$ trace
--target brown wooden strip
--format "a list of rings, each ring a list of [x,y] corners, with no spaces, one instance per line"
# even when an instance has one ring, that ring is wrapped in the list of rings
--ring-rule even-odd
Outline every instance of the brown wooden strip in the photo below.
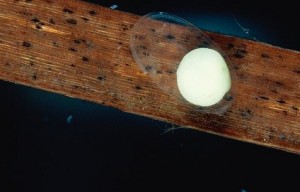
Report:
[[[129,38],[130,30],[140,16],[113,10],[99,6],[75,0],[66,1],[52,0],[22,0],[8,1],[0,0],[0,79],[73,97],[91,101],[101,104],[118,108],[124,111],[188,127],[239,140],[300,154],[300,54],[296,51],[284,49],[266,44],[213,33],[206,32],[224,51],[232,62],[237,76],[233,83],[233,91],[237,93],[233,105],[223,116],[213,115],[207,115],[183,102],[179,102],[176,98],[166,94],[145,74],[140,71],[134,61],[129,46]],[[157,58],[172,62],[172,57],[166,58]]]

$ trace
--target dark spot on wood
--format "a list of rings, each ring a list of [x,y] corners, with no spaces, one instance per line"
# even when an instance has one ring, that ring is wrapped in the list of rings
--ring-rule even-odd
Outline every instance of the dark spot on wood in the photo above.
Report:
[[[259,96],[259,98],[265,100],[269,100],[269,98],[264,96]]]
[[[166,70],[166,73],[171,74],[175,74],[175,71],[171,70]]]
[[[44,25],[46,24],[43,22],[38,23],[43,26]]]
[[[274,128],[270,127],[269,132],[268,139],[270,140],[274,138],[274,135],[276,135],[276,130],[275,132]]]
[[[143,54],[145,56],[149,56],[149,52],[148,51],[144,51]]]
[[[67,50],[73,51],[71,52],[76,52],[78,51],[74,48],[70,48]]]
[[[205,41],[204,42],[203,40],[202,45],[207,46],[209,45],[209,42]]]
[[[197,36],[197,40],[201,40],[202,38],[202,36]]]
[[[244,58],[247,53],[247,51],[243,49],[237,49],[234,55],[236,58]]]
[[[72,10],[65,8],[63,10],[64,13],[72,14],[74,12]]]
[[[286,138],[285,134],[280,134],[279,137],[280,140],[285,140]]]
[[[74,25],[78,24],[77,23],[77,20],[73,19],[67,19],[67,21],[66,19],[67,23]]]
[[[49,20],[49,23],[53,24],[54,26],[55,22],[52,18]]]
[[[42,26],[40,24],[36,24],[35,28],[36,26],[36,29],[42,29]]]
[[[157,71],[157,74],[162,74],[162,71]]]
[[[89,61],[88,57],[84,56],[82,58],[83,61],[88,62]]]
[[[120,45],[123,45],[123,43],[121,42],[117,43]]]
[[[286,104],[286,101],[282,100],[284,99],[280,99],[276,101],[281,104]]]
[[[234,69],[238,70],[239,68],[239,66],[235,65],[234,64]]]
[[[76,39],[74,41],[75,44],[80,44],[82,42],[80,40]]]
[[[83,42],[87,42],[86,43],[87,48],[92,48],[94,45],[92,41],[87,41],[83,40]]]
[[[97,12],[93,10],[92,10],[88,12],[90,13],[89,14],[93,16],[97,14]]]
[[[143,89],[139,86],[135,86],[135,89],[139,90]]]
[[[21,12],[22,14],[28,16],[33,16],[31,15],[33,14],[28,12],[25,11]]]
[[[135,37],[134,35],[135,39],[141,40],[145,40],[145,37],[141,35],[135,35]],[[158,41],[157,40],[157,42],[158,42]]]
[[[279,86],[284,86],[284,83],[277,81],[275,81],[275,84]]]
[[[153,32],[156,32],[156,30],[152,28],[153,29],[149,29]]]
[[[169,34],[166,36],[167,39],[172,40],[176,39],[173,35]]]
[[[293,70],[294,73],[300,74],[300,69],[295,69],[297,70]]]
[[[291,108],[296,111],[300,111],[299,110],[296,106],[292,106]]]
[[[105,25],[100,25],[102,29],[103,27],[104,29],[108,27]]]
[[[264,53],[262,53],[261,56],[263,58],[269,59],[270,57],[268,54]]]
[[[86,43],[86,40],[84,39],[75,39],[73,42],[76,44]]]
[[[240,114],[244,119],[248,120],[251,119],[253,115],[251,111],[251,110],[248,109],[242,110],[240,108],[239,112],[240,110]]]
[[[59,47],[57,42],[52,42],[53,46],[55,47]]]
[[[228,43],[228,49],[230,49],[234,48],[234,44],[232,43]]]
[[[288,112],[284,110],[283,112],[282,110],[283,115],[286,117],[288,114]]]
[[[11,65],[9,64],[11,63],[7,62],[6,61],[5,66],[9,67]]]
[[[88,20],[89,22],[89,19],[85,17],[81,17],[81,19],[87,22]]]
[[[32,0],[27,0],[24,2],[28,3],[32,2]]]
[[[33,80],[36,80],[37,78],[36,74],[35,73],[32,77]]]
[[[37,23],[35,22],[40,22],[40,20],[35,17],[31,19],[31,21]]]
[[[145,68],[146,71],[149,72],[155,69],[150,65],[147,65]]]
[[[185,43],[188,43],[190,40],[190,36],[186,36],[181,38],[183,39]]]
[[[146,46],[141,45],[138,47],[144,50],[148,49],[145,47]]]
[[[276,93],[278,93],[278,91],[274,89],[272,89],[271,92]]]
[[[134,26],[131,24],[126,24],[122,23],[120,26],[122,31],[125,31],[130,29]]]
[[[69,65],[72,67],[75,67],[75,65],[73,64]]]
[[[224,100],[229,101],[233,100],[233,99],[232,95],[227,93],[224,97]]]
[[[237,72],[238,77],[243,80],[246,80],[248,77],[242,72],[238,73]]]
[[[30,66],[33,67],[34,66],[34,62],[32,61],[30,61]]]
[[[32,47],[32,44],[29,42],[24,41],[22,45],[25,47],[28,47],[26,48]]]
[[[101,75],[96,78],[101,81],[105,81],[106,80],[106,76],[105,75]]]

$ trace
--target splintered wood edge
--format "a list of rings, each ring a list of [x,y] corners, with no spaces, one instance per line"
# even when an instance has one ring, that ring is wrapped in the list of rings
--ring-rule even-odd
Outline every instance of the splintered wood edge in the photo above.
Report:
[[[67,1],[39,0],[24,0],[8,1],[0,0],[0,78],[3,80],[90,101],[104,105],[114,107],[124,111],[176,124],[238,140],[257,144],[299,154],[300,150],[300,60],[300,55],[298,51],[289,50],[266,44],[209,32],[205,33],[221,48],[231,61],[236,78],[234,78],[232,88],[235,93],[234,103],[223,116],[205,114],[183,102],[179,102],[173,97],[164,93],[151,79],[148,75],[141,72],[134,61],[129,47],[130,31],[140,17],[129,13],[109,9],[96,5],[74,0]],[[171,58],[160,58],[172,62]],[[176,75],[174,71],[168,75]],[[177,36],[176,31],[172,35]]]

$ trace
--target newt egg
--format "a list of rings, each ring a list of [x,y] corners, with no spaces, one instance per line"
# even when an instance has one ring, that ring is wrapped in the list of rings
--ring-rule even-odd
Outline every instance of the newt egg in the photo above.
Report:
[[[230,73],[226,63],[221,54],[216,51],[212,49],[206,48],[198,48],[191,51],[184,56],[177,70],[177,84],[180,92],[183,97],[189,102],[195,105],[206,107],[213,105],[218,103],[230,89],[231,83]]]
[[[152,12],[140,18],[135,24],[131,30],[130,41],[130,48],[134,59],[141,72],[149,77],[149,81],[154,82],[161,91],[161,95],[167,95],[170,99],[169,106],[180,111],[182,106],[186,107],[186,111],[190,113],[202,113],[223,115],[232,104],[235,99],[235,90],[231,84],[235,78],[235,72],[231,63],[227,56],[223,52],[203,31],[187,21],[175,15],[163,12]]]

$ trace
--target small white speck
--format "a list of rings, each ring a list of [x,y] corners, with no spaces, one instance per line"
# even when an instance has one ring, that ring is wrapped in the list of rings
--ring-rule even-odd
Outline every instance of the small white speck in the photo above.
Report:
[[[70,124],[73,118],[73,116],[71,115],[69,115],[66,120],[67,123]]]
[[[117,9],[118,7],[118,5],[114,4],[109,7],[112,9]]]

